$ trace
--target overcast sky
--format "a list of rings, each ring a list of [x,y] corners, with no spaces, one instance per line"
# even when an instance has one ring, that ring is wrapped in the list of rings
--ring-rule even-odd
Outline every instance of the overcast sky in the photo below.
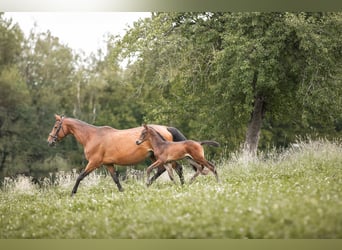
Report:
[[[105,34],[123,35],[129,26],[132,26],[133,22],[146,17],[150,16],[150,12],[9,12],[5,13],[5,18],[12,18],[14,22],[18,23],[26,36],[27,36],[36,23],[39,31],[42,32],[49,30],[51,31],[52,35],[58,37],[62,43],[77,51],[82,50],[88,55],[92,52],[96,53],[96,51],[100,48],[104,51],[106,47],[105,38]]]

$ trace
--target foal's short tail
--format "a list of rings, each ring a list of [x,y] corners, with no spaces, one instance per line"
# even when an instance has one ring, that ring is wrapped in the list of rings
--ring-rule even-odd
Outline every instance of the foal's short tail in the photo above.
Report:
[[[214,141],[207,140],[203,141],[198,142],[202,145],[208,145],[216,147],[218,147],[221,145],[219,143],[215,141]]]

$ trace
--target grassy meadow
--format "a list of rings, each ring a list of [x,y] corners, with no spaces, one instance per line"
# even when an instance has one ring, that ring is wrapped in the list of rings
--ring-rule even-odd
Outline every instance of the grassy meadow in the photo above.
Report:
[[[51,185],[48,178],[40,189],[32,184],[28,177],[20,177],[15,180],[7,179],[0,192],[0,238],[153,238],[279,238],[342,238],[342,143],[322,141],[299,142],[283,152],[273,151],[260,155],[258,160],[248,160],[238,155],[232,155],[228,160],[222,159],[216,162],[221,182],[217,184],[213,175],[199,176],[193,184],[180,185],[171,183],[165,175],[147,189],[144,180],[129,179],[122,183],[125,191],[120,193],[110,177],[99,173],[95,173],[85,178],[81,184],[75,197],[71,198],[70,194],[77,175],[73,173],[60,173],[55,184]],[[186,182],[193,173],[185,165]]]

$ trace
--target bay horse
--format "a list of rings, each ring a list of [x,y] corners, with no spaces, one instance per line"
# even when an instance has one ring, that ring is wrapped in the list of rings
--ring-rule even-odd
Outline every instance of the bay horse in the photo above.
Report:
[[[73,135],[79,143],[83,145],[85,158],[88,162],[87,166],[80,173],[72,190],[72,196],[76,193],[80,182],[90,173],[101,166],[105,164],[119,190],[124,191],[119,181],[117,173],[114,164],[125,166],[130,165],[134,165],[143,161],[149,157],[153,157],[152,147],[149,143],[142,146],[137,146],[135,142],[144,127],[139,127],[122,130],[115,129],[108,126],[94,126],[79,120],[58,115],[55,115],[55,123],[48,137],[48,145],[52,146],[69,134]],[[153,125],[153,128],[157,130],[166,140],[182,140],[186,137],[176,128],[157,125]],[[182,184],[184,183],[183,171],[181,165],[177,163],[172,165],[179,177]],[[161,166],[156,173],[150,180],[151,183],[161,175],[165,171],[165,167]]]
[[[149,175],[153,168],[159,167],[164,165],[170,176],[173,181],[173,177],[172,170],[167,164],[167,163],[183,159],[183,158],[190,157],[193,161],[197,163],[197,170],[193,177],[191,178],[190,183],[202,172],[204,166],[208,168],[215,176],[218,183],[219,181],[218,175],[215,167],[212,163],[205,159],[203,145],[205,144],[216,147],[219,146],[219,143],[215,141],[199,141],[187,140],[183,141],[175,142],[168,141],[164,139],[162,134],[157,131],[153,126],[144,125],[144,129],[141,133],[139,138],[136,142],[137,145],[144,145],[143,142],[149,142],[153,149],[154,154],[156,161],[149,166],[146,171],[147,173],[147,185],[149,185]]]

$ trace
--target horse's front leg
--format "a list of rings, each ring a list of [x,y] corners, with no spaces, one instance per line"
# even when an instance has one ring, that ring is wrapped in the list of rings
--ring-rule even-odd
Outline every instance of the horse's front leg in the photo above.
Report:
[[[183,170],[182,165],[174,161],[173,163],[172,161],[172,167],[176,172],[178,175],[180,179],[180,181],[182,185],[185,183],[183,174]],[[149,185],[150,185],[162,174],[166,171],[166,167],[163,166],[163,165],[159,165],[161,166],[158,166],[157,171],[151,178],[149,181]],[[171,180],[174,181],[173,174],[174,173],[168,173]]]
[[[157,172],[153,175],[149,181],[150,184],[148,185],[150,185],[162,174],[167,170],[162,166],[160,166],[157,168]]]
[[[121,185],[119,180],[117,171],[116,170],[113,165],[106,165],[107,168],[111,175],[113,180],[117,186],[119,191],[121,192],[125,191],[124,190]]]
[[[100,164],[94,163],[89,161],[85,169],[80,173],[72,190],[71,196],[74,196],[76,193],[79,185],[82,180],[94,170],[99,167]]]
[[[172,166],[174,170],[175,170],[179,177],[180,181],[182,185],[185,183],[184,178],[183,172],[183,168],[181,164],[180,164],[175,161],[173,163],[172,161]]]
[[[156,161],[149,166],[146,171],[147,176],[147,180],[146,185],[149,186],[153,183],[152,182],[151,180],[153,179],[149,180],[150,172],[151,172],[153,168],[157,167],[162,164],[162,162],[158,160]]]

